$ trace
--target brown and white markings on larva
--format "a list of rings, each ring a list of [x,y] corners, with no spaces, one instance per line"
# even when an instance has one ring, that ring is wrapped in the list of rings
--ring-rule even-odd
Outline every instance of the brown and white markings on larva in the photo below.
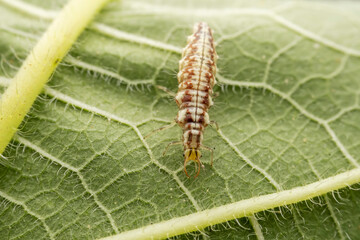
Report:
[[[195,178],[199,175],[201,163],[200,159],[201,155],[200,149],[211,150],[211,166],[213,161],[213,149],[202,144],[204,130],[206,126],[210,124],[208,110],[213,104],[212,98],[213,88],[216,82],[215,78],[216,72],[216,62],[218,57],[216,53],[214,43],[212,31],[206,22],[195,23],[192,35],[188,37],[188,45],[183,49],[182,58],[179,63],[179,72],[177,75],[179,86],[175,99],[179,109],[175,122],[183,129],[182,143],[184,147],[184,171],[189,178],[189,176],[186,170],[186,166],[189,161],[196,161],[198,170]]]

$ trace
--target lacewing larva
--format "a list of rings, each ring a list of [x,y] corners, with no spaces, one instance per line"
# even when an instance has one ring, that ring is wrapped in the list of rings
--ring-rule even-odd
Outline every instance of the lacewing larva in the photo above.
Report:
[[[190,161],[196,161],[198,168],[195,178],[199,175],[201,163],[200,159],[201,155],[200,149],[211,150],[211,166],[213,161],[213,149],[203,145],[203,133],[206,126],[210,124],[209,116],[207,112],[209,108],[213,105],[212,97],[213,91],[213,87],[216,83],[215,77],[216,73],[216,62],[218,57],[215,50],[215,46],[212,31],[207,23],[201,22],[194,25],[193,34],[188,37],[188,45],[183,49],[182,58],[179,63],[179,72],[177,75],[179,86],[175,99],[179,109],[175,122],[183,129],[182,143],[184,147],[184,171],[189,178],[189,176],[186,170],[186,164]]]
[[[193,34],[188,37],[187,44],[182,53],[182,58],[179,63],[179,71],[177,75],[179,86],[175,98],[179,110],[174,123],[156,130],[145,137],[146,138],[156,131],[168,129],[177,123],[183,130],[182,141],[175,141],[168,144],[163,154],[164,155],[170,146],[175,145],[182,144],[184,148],[184,171],[187,176],[190,177],[187,172],[186,166],[189,161],[194,161],[197,165],[198,169],[195,178],[199,175],[202,164],[200,160],[201,156],[200,148],[211,152],[211,166],[213,162],[213,149],[202,144],[203,138],[203,134],[205,127],[212,123],[209,119],[208,110],[213,104],[212,98],[213,92],[213,87],[216,83],[215,77],[216,73],[216,62],[218,57],[215,50],[215,46],[212,31],[206,22],[201,22],[194,25]],[[158,87],[163,90],[169,92],[165,87]]]

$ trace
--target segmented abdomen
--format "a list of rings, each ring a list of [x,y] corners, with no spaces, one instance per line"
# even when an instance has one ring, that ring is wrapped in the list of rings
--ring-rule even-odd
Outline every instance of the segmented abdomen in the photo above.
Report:
[[[207,112],[213,103],[212,100],[213,87],[216,82],[215,80],[217,55],[215,49],[212,33],[212,31],[206,23],[202,22],[195,24],[193,34],[188,37],[188,43],[183,51],[182,58],[179,63],[179,71],[178,76],[179,88],[176,96],[176,100],[179,110],[176,121],[183,130],[183,139],[184,149],[198,149],[202,142],[204,128],[210,123],[209,116]]]

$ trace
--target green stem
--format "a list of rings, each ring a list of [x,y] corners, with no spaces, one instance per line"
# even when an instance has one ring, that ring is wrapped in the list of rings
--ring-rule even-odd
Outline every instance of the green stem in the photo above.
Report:
[[[77,38],[89,23],[94,16],[108,0],[70,0],[55,19],[41,38],[22,65],[20,69],[3,95],[0,101],[0,154],[3,152],[8,144],[22,121],[58,64],[66,54]]]
[[[209,226],[229,221],[234,219],[252,215],[255,213],[270,209],[303,201],[346,187],[356,183],[360,182],[360,167],[304,186],[303,186],[266,195],[264,195],[232,203],[215,208],[206,210],[188,215],[157,223],[133,230],[123,232],[117,235],[110,236],[102,239],[103,240],[134,240],[157,239],[163,239],[182,234],[203,229]]]

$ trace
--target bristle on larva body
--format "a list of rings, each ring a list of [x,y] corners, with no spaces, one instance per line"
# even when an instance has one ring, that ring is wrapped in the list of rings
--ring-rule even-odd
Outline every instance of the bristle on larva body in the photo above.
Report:
[[[184,168],[187,177],[186,166],[187,161],[195,161],[198,165],[197,177],[200,171],[200,156],[201,158],[200,148],[209,148],[202,146],[203,136],[203,132],[205,128],[210,122],[207,111],[213,104],[212,98],[213,88],[216,82],[215,78],[216,72],[216,65],[217,55],[215,49],[212,31],[206,23],[201,22],[194,25],[193,34],[188,37],[188,45],[183,49],[182,58],[179,63],[179,72],[177,76],[179,84],[179,88],[175,98],[179,109],[176,119],[176,123],[183,129],[183,141],[185,161]]]

